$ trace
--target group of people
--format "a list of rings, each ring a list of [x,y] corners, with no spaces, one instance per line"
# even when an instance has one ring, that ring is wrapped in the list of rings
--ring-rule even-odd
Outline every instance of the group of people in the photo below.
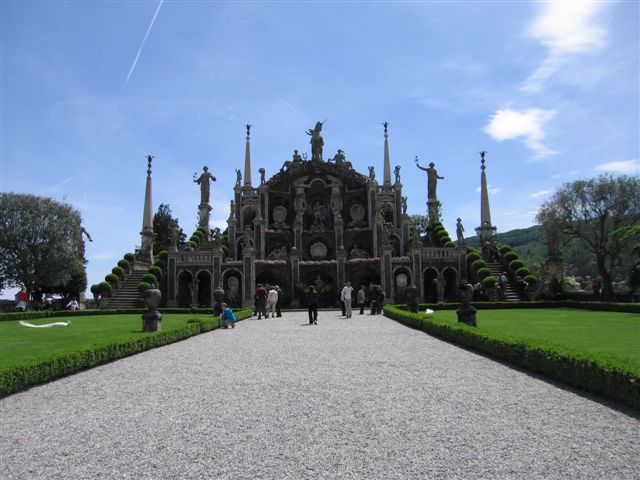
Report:
[[[62,307],[54,305],[54,298],[50,293],[43,296],[41,292],[39,295],[35,295],[34,299],[31,303],[31,308],[37,310],[56,310]],[[24,312],[29,308],[29,294],[24,286],[15,296],[15,311]],[[79,310],[80,306],[76,298],[74,296],[66,305],[66,309],[72,311]],[[37,300],[39,296],[41,300]]]
[[[278,317],[282,317],[281,308],[283,297],[283,292],[279,285],[273,285],[267,290],[262,284],[258,284],[254,297],[254,309],[253,316],[257,315],[260,320],[263,316],[267,319],[270,312],[273,318]]]

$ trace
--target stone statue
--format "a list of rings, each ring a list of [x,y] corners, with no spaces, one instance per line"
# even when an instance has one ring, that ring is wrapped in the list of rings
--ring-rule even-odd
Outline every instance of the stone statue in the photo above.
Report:
[[[296,214],[296,223],[302,223],[303,218],[307,205],[306,200],[302,191],[298,191],[295,198],[294,203],[294,207]]]
[[[317,291],[320,293],[325,284],[323,280],[321,279],[320,275],[318,275],[314,283],[315,286]]]
[[[267,257],[267,259],[272,260],[280,260],[287,259],[288,256],[286,246],[283,245],[272,250]]]
[[[171,222],[170,229],[170,247],[171,251],[177,251],[178,236],[179,234],[179,228],[176,222]]]
[[[294,150],[292,160],[288,161],[290,160],[285,161],[283,165],[280,170],[281,173],[290,168],[293,167],[300,165],[303,161],[302,157],[298,152],[298,150]]]
[[[318,121],[315,126],[314,130],[308,129],[306,133],[311,136],[310,142],[312,149],[312,161],[322,161],[322,157],[324,141],[320,134],[324,122],[320,122]]]
[[[464,228],[462,224],[461,218],[457,218],[456,231],[458,245],[464,245]]]
[[[395,180],[395,184],[400,183],[400,169],[401,169],[400,165],[396,165],[394,170]]]
[[[444,177],[440,177],[437,173],[435,166],[433,162],[429,163],[429,167],[427,168],[420,166],[418,162],[418,157],[416,157],[415,161],[418,168],[422,170],[427,172],[428,176],[428,200],[437,200],[437,191],[436,193],[438,179],[444,179]]]
[[[244,230],[243,245],[246,248],[254,248],[254,241],[251,229],[247,226]]]
[[[324,227],[324,208],[322,204],[318,201],[316,201],[313,206],[313,225],[317,227]]]
[[[235,170],[236,174],[236,186],[241,186],[242,176],[241,170],[239,169],[237,169]]]
[[[342,198],[340,195],[333,195],[331,198],[331,209],[335,217],[340,217],[343,205]]]
[[[484,162],[486,153],[489,153],[486,151],[481,151],[479,152],[481,156],[481,161]]]
[[[85,235],[87,239],[89,242],[93,242],[91,235],[88,232],[85,228],[81,226],[80,229],[80,237],[82,241],[82,235]]]
[[[407,197],[402,195],[401,200],[402,215],[406,215],[407,211]]]
[[[260,185],[264,185],[266,180],[265,181],[265,176],[266,172],[264,168],[259,168],[260,178]]]
[[[201,194],[201,204],[209,204],[210,191],[209,180],[216,182],[216,177],[211,174],[208,170],[207,166],[203,166],[203,172],[200,176],[196,178],[196,174],[194,174],[194,183],[200,184]]]
[[[354,243],[354,244],[350,252],[350,258],[368,258],[371,256],[370,255],[367,251],[362,249],[358,247],[358,245]]]
[[[369,180],[371,183],[375,182],[375,171],[373,166],[368,166],[369,174]]]
[[[222,235],[221,231],[219,227],[217,227],[212,230],[212,241],[214,245],[219,247],[221,244],[222,239]]]

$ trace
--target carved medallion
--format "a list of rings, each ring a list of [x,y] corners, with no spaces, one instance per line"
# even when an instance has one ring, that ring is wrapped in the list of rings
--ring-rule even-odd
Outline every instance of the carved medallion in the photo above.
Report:
[[[239,282],[238,278],[234,276],[232,276],[228,278],[228,282],[227,282],[229,290],[234,291],[238,290]]]
[[[310,256],[315,259],[322,259],[326,258],[327,254],[327,248],[325,244],[321,242],[317,242],[313,244],[312,244],[310,248]]]
[[[365,215],[365,211],[364,207],[360,204],[356,203],[351,206],[350,210],[350,214],[352,219],[354,223],[358,223],[363,221]]]
[[[407,286],[408,282],[408,278],[406,274],[405,273],[401,273],[396,276],[396,286],[400,288],[403,288]]]
[[[282,224],[286,221],[287,215],[287,210],[284,206],[280,205],[273,208],[273,216],[274,222],[278,224]]]

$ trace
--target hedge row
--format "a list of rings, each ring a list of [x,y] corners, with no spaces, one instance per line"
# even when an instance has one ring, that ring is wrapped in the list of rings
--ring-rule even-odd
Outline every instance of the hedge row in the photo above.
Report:
[[[79,316],[102,315],[125,314],[142,314],[146,312],[147,308],[137,308],[135,309],[115,309],[93,310],[78,310],[74,311],[66,310],[52,311],[48,310],[24,312],[18,312],[4,313],[0,314],[0,321],[25,320],[46,318],[53,317],[70,317]],[[211,314],[213,308],[200,308],[192,307],[190,308],[159,308],[158,311],[165,313],[186,314],[188,313]],[[242,309],[232,309],[239,312]]]
[[[212,317],[207,319],[190,319],[184,327],[160,332],[142,337],[125,340],[104,345],[93,345],[78,351],[63,352],[44,359],[38,360],[7,368],[0,369],[0,396],[4,396],[38,384],[45,383],[77,372],[81,370],[93,367],[147,350],[173,343],[207,331],[214,330],[220,326],[219,318]],[[251,317],[251,310],[243,309],[235,313],[238,321]]]
[[[528,343],[524,340],[516,340],[494,334],[490,335],[464,324],[448,324],[437,321],[424,314],[414,314],[390,305],[384,307],[385,315],[408,326],[419,329],[440,338],[489,355],[535,372],[541,373],[575,387],[586,390],[640,409],[640,377],[631,372],[623,371],[596,358],[592,358],[585,354],[562,350],[557,347],[546,348]]]
[[[533,301],[501,302],[479,301],[471,303],[479,310],[499,309],[554,308],[570,308],[599,311],[605,311],[640,314],[640,303],[634,303],[589,302],[567,300],[555,301]],[[418,304],[418,310],[423,311],[429,308],[433,310],[456,310],[461,304],[454,301],[454,303],[438,303]],[[402,310],[407,310],[406,305],[395,305]]]

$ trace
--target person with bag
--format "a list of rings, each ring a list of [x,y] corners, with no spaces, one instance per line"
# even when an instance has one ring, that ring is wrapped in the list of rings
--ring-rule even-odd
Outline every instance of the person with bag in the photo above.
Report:
[[[343,315],[347,318],[351,318],[352,314],[352,295],[353,289],[350,282],[346,282],[341,292],[341,300],[344,306],[344,313]]]
[[[360,315],[362,315],[366,306],[366,295],[365,286],[363,285],[362,284],[357,294],[357,303],[360,308]]]
[[[256,307],[256,311],[258,315],[258,319],[261,319],[264,314],[265,317],[267,316],[266,311],[266,307],[267,293],[266,289],[261,285],[263,284],[258,284],[258,287],[256,291],[255,297]]]
[[[273,318],[275,318],[276,306],[278,299],[278,293],[275,287],[271,287],[271,288],[268,292],[266,303],[266,312],[265,317],[269,317],[268,316],[270,312]]]

